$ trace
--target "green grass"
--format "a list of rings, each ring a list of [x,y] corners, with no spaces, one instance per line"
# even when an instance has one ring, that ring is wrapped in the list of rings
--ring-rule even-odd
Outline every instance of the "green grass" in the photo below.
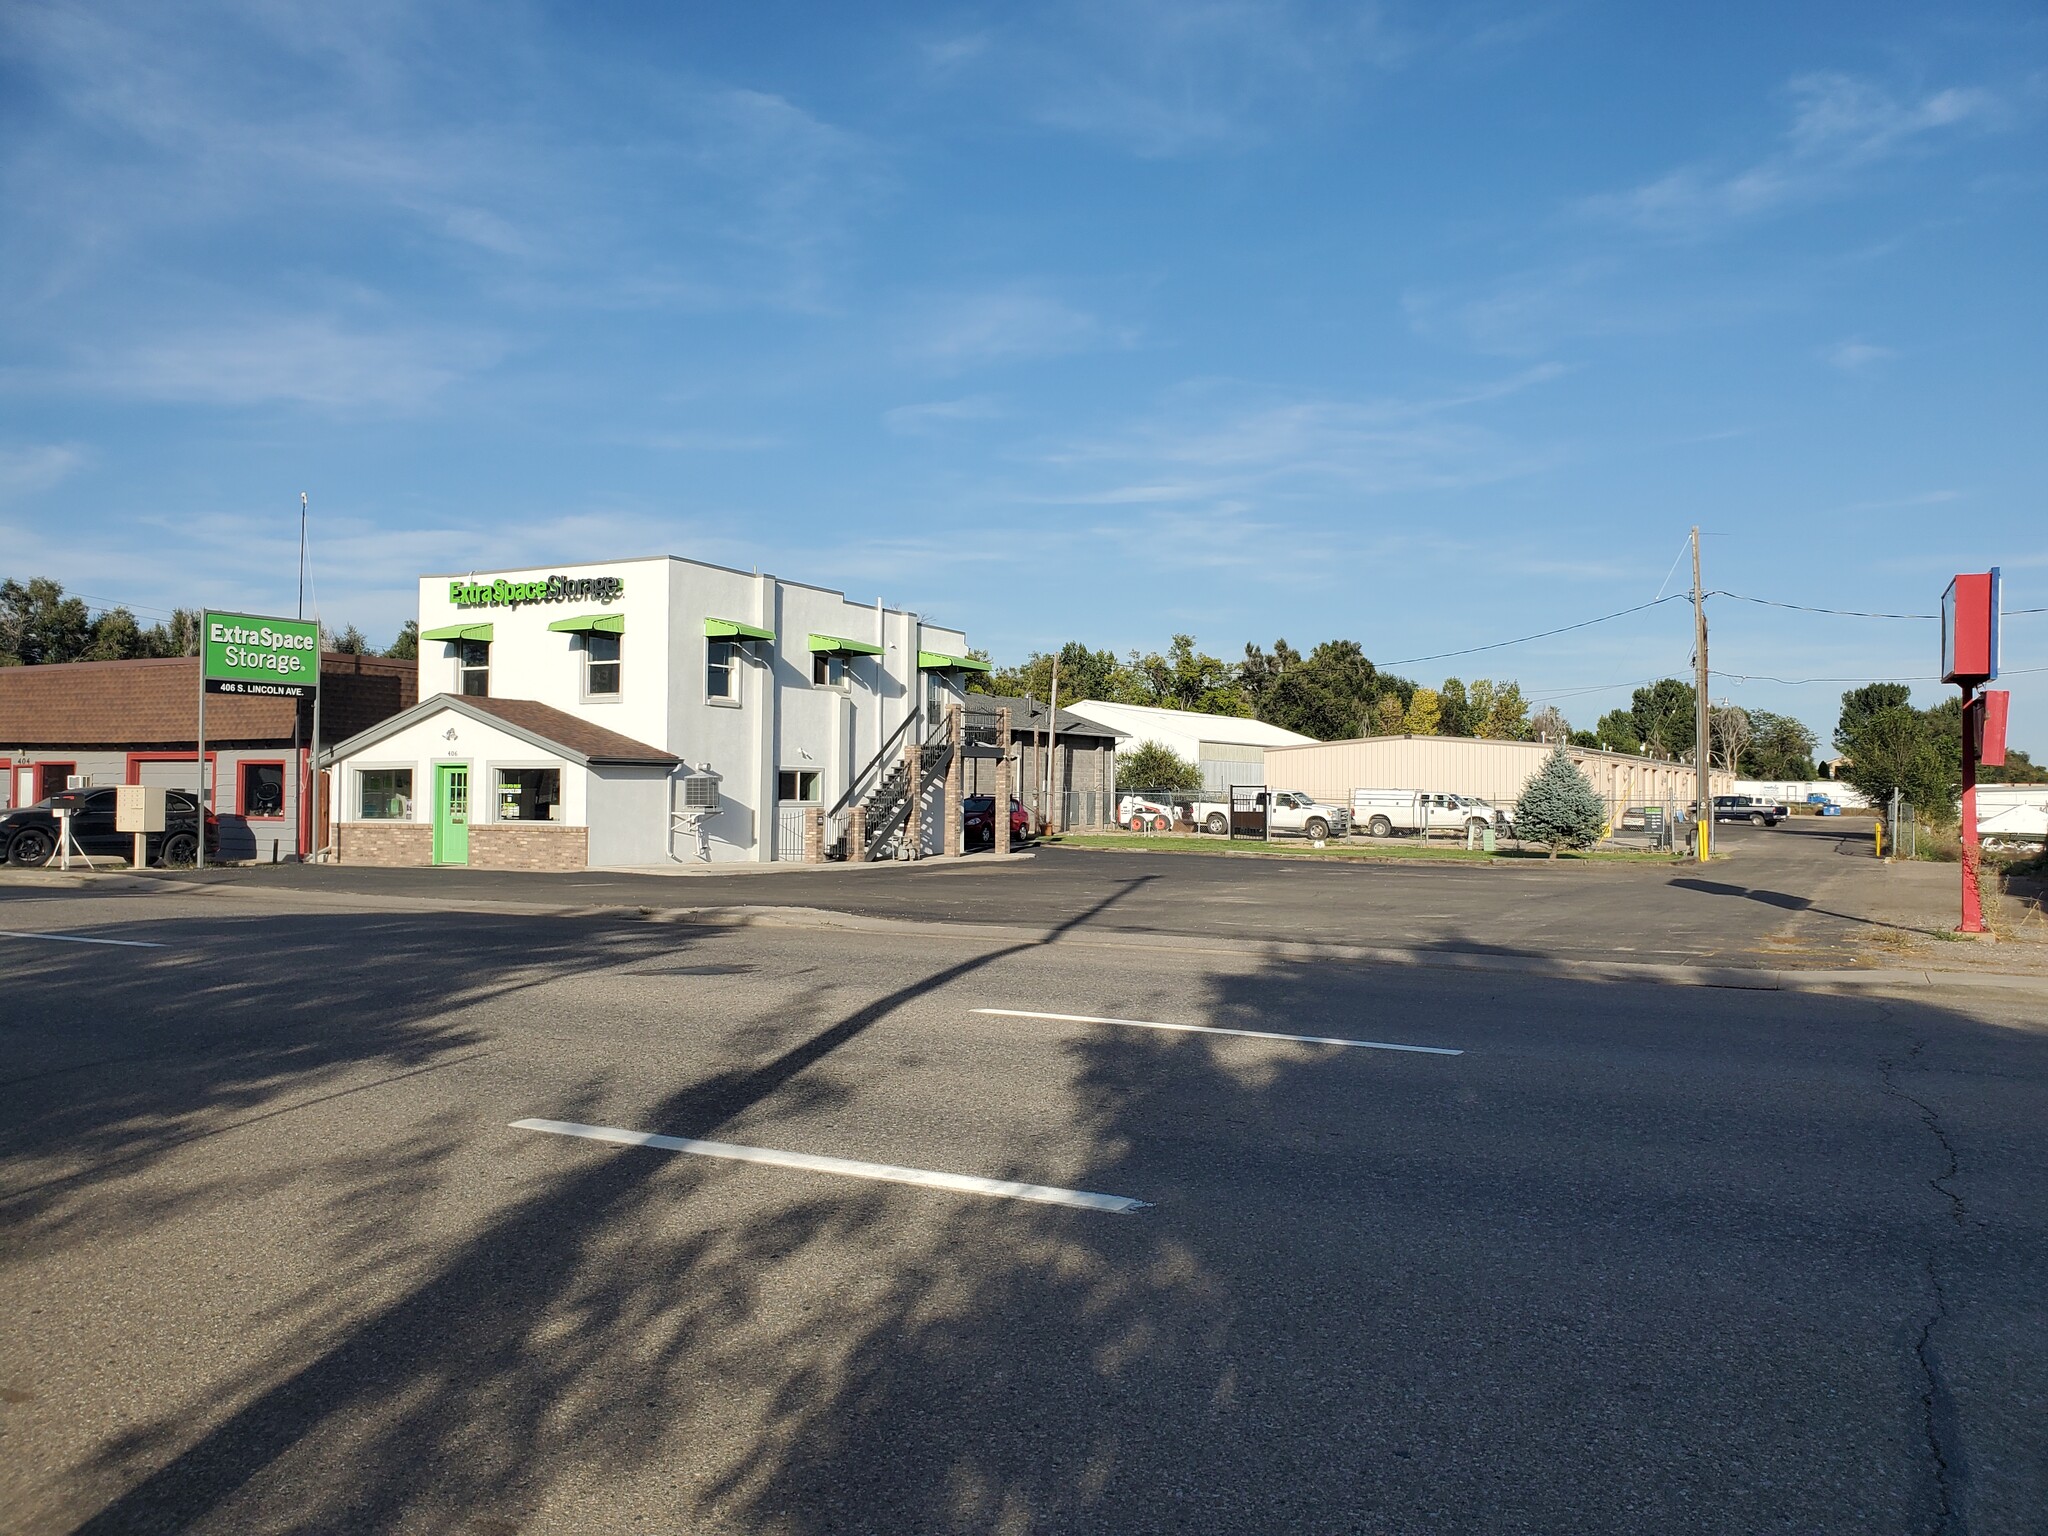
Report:
[[[1489,863],[1519,861],[1549,862],[1546,852],[1501,848],[1492,853],[1446,844],[1396,844],[1332,843],[1321,850],[1295,840],[1261,843],[1196,834],[1168,835],[1113,833],[1109,834],[1065,834],[1053,840],[1062,846],[1090,849],[1317,859],[1359,862],[1400,862]],[[1677,855],[1642,851],[1602,850],[1560,854],[1557,862],[1646,863],[1668,865],[1681,862]]]

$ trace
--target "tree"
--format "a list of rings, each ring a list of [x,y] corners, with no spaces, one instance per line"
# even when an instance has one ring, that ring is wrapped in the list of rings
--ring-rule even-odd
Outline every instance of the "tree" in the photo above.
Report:
[[[2034,764],[2026,751],[2008,748],[2005,765],[1995,767],[1979,767],[1978,778],[1980,783],[2021,784],[2048,784],[2048,768]]]
[[[1120,791],[1158,792],[1165,793],[1198,791],[1203,787],[1199,767],[1160,743],[1148,740],[1131,749],[1119,749],[1116,755],[1116,779]]]
[[[1677,679],[1666,678],[1633,693],[1630,713],[1638,741],[1657,755],[1675,760],[1692,751],[1697,735],[1695,712],[1696,698],[1693,686]]]
[[[1192,635],[1174,635],[1166,655],[1132,653],[1126,672],[1123,702],[1241,717],[1248,713],[1247,702],[1238,686],[1234,668],[1217,657],[1196,651]]]
[[[1815,779],[1817,775],[1812,758],[1817,742],[1815,734],[1801,722],[1791,717],[1760,710],[1748,712],[1752,735],[1738,758],[1739,769],[1745,776],[1757,779],[1797,781]]]
[[[1482,738],[1497,740],[1518,740],[1526,738],[1528,707],[1517,682],[1510,681],[1496,687],[1486,680],[1474,683],[1476,713],[1477,691],[1484,683],[1490,695],[1484,720],[1475,723],[1475,733]]]
[[[1472,735],[1474,724],[1465,686],[1456,676],[1445,679],[1438,692],[1442,735],[1465,737]]]
[[[1634,754],[1640,752],[1642,743],[1634,722],[1634,715],[1629,710],[1615,709],[1602,716],[1597,723],[1593,733],[1599,746],[1610,751]]]
[[[1302,657],[1283,637],[1275,641],[1273,651],[1270,655],[1254,643],[1246,643],[1244,658],[1238,669],[1240,686],[1256,718],[1268,720],[1268,704],[1283,678],[1302,661]]]
[[[1554,748],[1537,774],[1527,783],[1513,811],[1513,829],[1518,838],[1545,843],[1553,860],[1560,848],[1585,848],[1596,842],[1606,826],[1605,807],[1593,786],[1560,745]]]
[[[1294,667],[1281,675],[1268,691],[1259,715],[1266,722],[1322,740],[1338,740],[1361,733],[1364,705],[1341,695],[1306,665]]]
[[[418,660],[418,623],[415,618],[405,622],[390,647],[384,652],[385,656],[396,659]]]
[[[1079,641],[1068,641],[1056,653],[1034,652],[1020,668],[1001,667],[989,674],[977,674],[969,680],[969,691],[1049,701],[1055,660],[1058,664],[1059,691],[1062,702],[1083,699],[1109,700],[1118,697],[1121,666],[1109,650],[1092,650]]]
[[[1895,790],[1927,822],[1945,825],[1955,818],[1960,772],[1960,754],[1944,752],[1935,711],[1921,712],[1902,703],[1883,706],[1859,718],[1848,749],[1852,760],[1844,777],[1876,807],[1888,804]]]
[[[337,636],[333,636],[327,648],[333,652],[358,655],[371,654],[371,649],[366,637],[352,622]]]
[[[1739,706],[1723,705],[1710,707],[1709,722],[1712,755],[1709,762],[1716,760],[1731,773],[1736,772],[1741,755],[1754,732],[1750,716]]]
[[[1569,741],[1573,735],[1572,729],[1567,719],[1554,705],[1548,705],[1528,721],[1528,734],[1536,740],[1555,744]]]
[[[1439,696],[1434,689],[1417,689],[1410,702],[1402,727],[1404,734],[1423,736],[1437,735],[1441,724]]]
[[[1874,683],[1845,692],[1841,697],[1841,709],[1834,737],[1834,744],[1838,750],[1853,754],[1853,743],[1863,724],[1882,710],[1909,705],[1910,689],[1908,685],[1897,683]]]
[[[1388,736],[1401,734],[1404,728],[1405,708],[1399,694],[1390,691],[1379,698],[1373,706],[1373,721],[1378,734]]]
[[[123,660],[150,654],[147,634],[141,628],[132,612],[124,607],[117,607],[104,613],[93,623],[89,643],[82,659],[97,660]]]
[[[38,576],[24,584],[11,579],[0,583],[0,663],[30,665],[70,662],[87,655],[92,639],[92,623],[84,600],[65,596],[59,582]]]

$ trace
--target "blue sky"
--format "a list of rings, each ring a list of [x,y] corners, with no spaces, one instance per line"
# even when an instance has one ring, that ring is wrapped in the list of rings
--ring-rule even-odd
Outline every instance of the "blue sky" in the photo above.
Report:
[[[412,610],[416,574],[668,552],[771,570],[922,610],[1010,660],[1071,638],[1124,650],[1192,630],[1208,650],[1351,636],[1382,662],[1475,645],[1629,607],[1672,589],[1687,527],[1704,528],[1708,586],[1814,606],[1929,613],[1952,571],[2003,565],[2009,607],[2048,607],[2048,296],[2048,16],[2036,5],[1262,4],[1105,0],[1038,6],[348,4],[135,5],[16,0],[0,22],[0,572],[53,575],[99,602],[291,610],[299,491],[311,492],[320,608],[383,641]],[[1716,693],[1831,728],[1841,687],[1741,679],[1931,677],[1933,624],[1804,615],[1718,600],[1713,610]],[[1546,642],[1401,670],[1513,677],[1582,724],[1690,658],[1689,613],[1676,603]],[[2012,675],[2016,742],[2048,750],[2048,671]],[[2008,622],[2007,667],[2048,667],[2048,614]]]

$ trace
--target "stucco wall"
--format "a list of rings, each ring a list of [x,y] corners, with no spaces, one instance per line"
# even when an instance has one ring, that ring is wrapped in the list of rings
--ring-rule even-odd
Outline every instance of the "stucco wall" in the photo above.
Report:
[[[589,770],[587,788],[588,863],[592,866],[638,866],[668,864],[668,839],[671,778],[664,769],[604,765]],[[694,842],[678,851],[694,860]]]

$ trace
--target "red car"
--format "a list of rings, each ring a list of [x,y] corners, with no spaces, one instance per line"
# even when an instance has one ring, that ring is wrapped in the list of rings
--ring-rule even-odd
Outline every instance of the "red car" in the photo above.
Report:
[[[966,797],[962,802],[964,843],[969,847],[994,845],[994,815],[995,801],[993,796]],[[1015,797],[1010,800],[1011,814],[1011,846],[1017,846],[1028,837],[1031,818]]]

